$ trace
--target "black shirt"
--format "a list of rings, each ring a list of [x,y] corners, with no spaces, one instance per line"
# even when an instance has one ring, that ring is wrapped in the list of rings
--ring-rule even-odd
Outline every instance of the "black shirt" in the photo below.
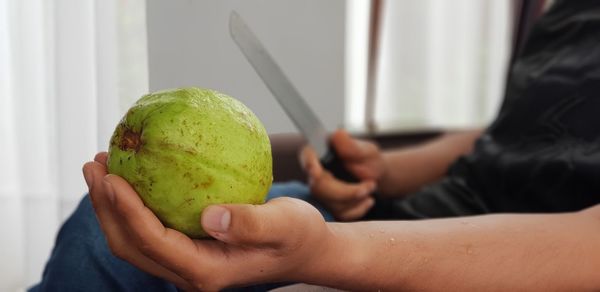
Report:
[[[579,210],[600,203],[600,0],[563,0],[556,3],[534,26],[522,51],[511,68],[503,104],[497,118],[477,142],[472,153],[459,159],[450,167],[447,177],[440,182],[429,186],[404,200],[380,201],[368,217],[393,219],[426,218],[480,214],[495,212],[555,212]]]

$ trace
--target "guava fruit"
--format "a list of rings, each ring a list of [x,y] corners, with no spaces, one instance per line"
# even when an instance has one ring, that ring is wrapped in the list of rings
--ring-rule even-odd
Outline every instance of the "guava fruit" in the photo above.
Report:
[[[243,203],[262,204],[272,182],[272,162],[270,141],[263,125],[251,110],[235,99],[213,90],[189,87],[150,93],[140,98],[128,111],[117,126],[110,141],[107,164],[109,173],[121,176],[134,188],[143,201],[166,226],[180,231],[193,238],[208,237],[200,225],[201,211],[210,204]]]

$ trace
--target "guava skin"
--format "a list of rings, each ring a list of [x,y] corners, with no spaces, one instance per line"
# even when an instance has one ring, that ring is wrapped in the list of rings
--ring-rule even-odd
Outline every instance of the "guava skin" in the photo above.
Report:
[[[144,202],[166,226],[180,231],[193,238],[208,237],[200,225],[201,211],[208,205],[234,203],[262,204],[272,183],[272,161],[270,141],[264,127],[257,117],[239,101],[213,90],[194,88],[182,88],[151,93],[140,98],[129,110],[117,126],[110,142],[107,164],[109,173],[119,175],[129,182]]]

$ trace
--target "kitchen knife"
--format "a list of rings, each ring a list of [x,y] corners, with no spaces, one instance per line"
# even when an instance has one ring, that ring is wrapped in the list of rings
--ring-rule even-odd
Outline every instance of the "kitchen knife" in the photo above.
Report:
[[[316,152],[323,166],[339,179],[349,182],[359,182],[344,166],[334,148],[330,146],[327,132],[321,122],[280,68],[256,36],[246,24],[237,12],[232,11],[230,15],[229,24],[230,35],[260,77],[298,129],[308,141],[308,142]]]

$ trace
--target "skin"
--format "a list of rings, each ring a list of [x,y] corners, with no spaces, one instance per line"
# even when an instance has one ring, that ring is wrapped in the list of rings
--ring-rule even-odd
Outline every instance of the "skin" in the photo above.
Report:
[[[215,205],[205,210],[199,224],[217,240],[193,240],[179,232],[164,227],[124,179],[106,173],[106,153],[99,153],[93,161],[85,164],[83,170],[97,216],[113,253],[143,270],[174,283],[186,291],[217,291],[225,287],[242,286],[263,282],[296,281],[356,291],[451,290],[600,290],[600,205],[576,213],[525,215],[508,214],[433,220],[342,223],[326,223],[314,207],[302,201],[286,198],[272,200],[263,205]]]

